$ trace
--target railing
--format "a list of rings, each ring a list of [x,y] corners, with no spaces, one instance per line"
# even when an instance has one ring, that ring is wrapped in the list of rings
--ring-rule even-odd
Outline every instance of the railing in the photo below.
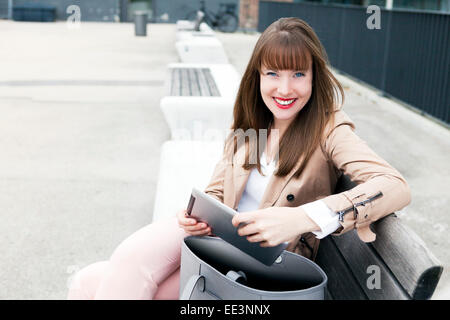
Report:
[[[258,31],[262,32],[271,23],[281,17],[299,17],[311,25],[318,35],[327,52],[330,62],[333,67],[378,89],[384,94],[398,99],[424,114],[428,115],[450,125],[450,35],[450,14],[407,10],[380,10],[380,29],[368,29],[366,21],[373,14],[365,12],[367,7],[343,5],[269,2],[260,1]]]
[[[9,0],[0,0],[0,19],[5,19],[9,18],[10,14],[10,8],[9,8],[11,4]]]

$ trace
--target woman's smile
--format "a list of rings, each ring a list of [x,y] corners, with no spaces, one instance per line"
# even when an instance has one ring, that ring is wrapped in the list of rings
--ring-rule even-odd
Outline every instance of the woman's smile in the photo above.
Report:
[[[288,99],[277,97],[273,97],[273,99],[278,107],[282,109],[288,109],[292,107],[297,99],[298,98],[288,98]]]

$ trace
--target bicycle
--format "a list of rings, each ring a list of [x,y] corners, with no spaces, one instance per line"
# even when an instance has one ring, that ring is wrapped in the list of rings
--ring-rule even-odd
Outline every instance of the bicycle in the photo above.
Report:
[[[235,12],[236,8],[236,4],[224,3],[220,3],[219,10],[216,14],[206,8],[205,2],[204,0],[200,2],[200,9],[188,13],[185,19],[191,21],[196,21],[199,10],[202,14],[203,12],[203,17],[201,21],[206,23],[212,28],[217,29],[223,32],[231,33],[236,31],[238,27],[238,18]]]

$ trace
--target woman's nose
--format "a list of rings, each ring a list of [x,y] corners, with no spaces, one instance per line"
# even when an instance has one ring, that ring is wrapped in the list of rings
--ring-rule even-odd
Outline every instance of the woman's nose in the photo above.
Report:
[[[289,78],[282,78],[280,82],[279,81],[278,92],[282,97],[288,97],[292,92],[292,86]]]

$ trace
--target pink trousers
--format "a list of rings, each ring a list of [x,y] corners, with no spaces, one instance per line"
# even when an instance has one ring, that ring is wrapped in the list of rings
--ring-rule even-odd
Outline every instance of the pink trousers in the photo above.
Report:
[[[123,241],[116,249],[109,260],[91,264],[77,272],[71,283],[68,294],[68,299],[112,299],[129,300],[162,299],[179,299],[179,271],[181,255],[181,245],[183,240],[188,234],[179,226],[176,217],[155,222],[142,228]]]

